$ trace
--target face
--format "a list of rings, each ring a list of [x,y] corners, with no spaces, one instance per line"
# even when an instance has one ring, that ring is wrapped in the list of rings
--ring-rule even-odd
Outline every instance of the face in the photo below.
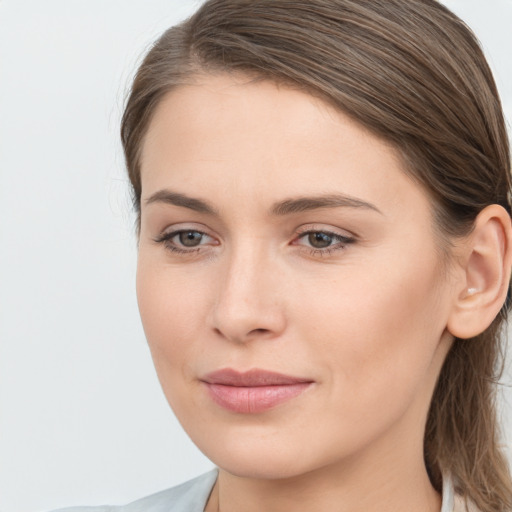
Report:
[[[270,83],[220,75],[199,77],[195,84],[176,88],[159,104],[143,146],[141,226],[137,280],[138,301],[145,332],[165,395],[189,436],[214,463],[233,474],[269,478],[289,477],[335,465],[341,468],[407,446],[404,455],[414,452],[422,459],[423,428],[431,393],[451,339],[445,329],[454,289],[443,266],[433,229],[431,206],[427,195],[405,175],[396,151],[339,112],[307,94]]]

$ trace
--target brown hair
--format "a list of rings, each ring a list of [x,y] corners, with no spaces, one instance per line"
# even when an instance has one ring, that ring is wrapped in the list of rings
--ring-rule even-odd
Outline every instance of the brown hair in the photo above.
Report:
[[[435,0],[388,0],[381,2],[362,0],[209,0],[187,21],[166,31],[149,51],[137,73],[124,112],[121,133],[136,211],[140,214],[140,155],[144,137],[157,105],[169,90],[204,72],[237,72],[281,82],[321,97],[399,149],[409,174],[431,194],[437,228],[448,245],[451,238],[469,234],[478,213],[489,204],[499,204],[511,213],[510,151],[502,110],[495,83],[475,36],[461,20]],[[500,449],[495,399],[502,358],[501,335],[509,301],[487,331],[470,340],[456,340],[443,366],[431,403],[425,434],[425,461],[434,488],[441,490],[443,472],[451,473],[459,493],[473,501],[484,512],[512,511],[512,483],[506,460]]]

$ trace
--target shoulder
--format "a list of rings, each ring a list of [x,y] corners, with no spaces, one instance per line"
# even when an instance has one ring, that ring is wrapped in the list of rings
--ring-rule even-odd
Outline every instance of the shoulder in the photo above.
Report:
[[[454,501],[454,512],[480,512],[480,511],[473,502],[469,499],[465,500],[460,496],[456,494]]]
[[[474,503],[469,499],[465,499],[455,491],[453,480],[449,475],[444,475],[443,482],[443,503],[441,512],[480,512]]]
[[[461,496],[457,495],[455,496],[454,505],[454,512],[480,512],[480,511],[472,501],[468,499],[469,500],[464,500]]]
[[[62,509],[53,512],[203,512],[209,496],[217,477],[217,470],[213,470],[175,487],[148,496],[123,506],[76,507]]]

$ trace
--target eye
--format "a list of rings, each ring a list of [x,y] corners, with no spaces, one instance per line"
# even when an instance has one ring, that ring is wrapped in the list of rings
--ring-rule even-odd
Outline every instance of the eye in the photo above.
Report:
[[[216,240],[212,237],[205,233],[194,229],[181,229],[161,234],[162,235],[154,240],[158,243],[163,243],[166,249],[176,252],[186,253],[199,251],[203,245],[217,245]]]
[[[302,246],[311,249],[311,253],[330,253],[331,251],[343,249],[349,244],[354,243],[355,238],[328,231],[320,230],[307,230],[307,231],[300,233],[293,244]]]
[[[205,235],[203,233],[196,231],[181,231],[172,238],[177,238],[180,244],[186,247],[195,247],[200,245]]]
[[[322,232],[312,232],[307,234],[307,240],[309,244],[313,247],[317,249],[322,249],[328,247],[334,243],[334,237],[330,234]]]

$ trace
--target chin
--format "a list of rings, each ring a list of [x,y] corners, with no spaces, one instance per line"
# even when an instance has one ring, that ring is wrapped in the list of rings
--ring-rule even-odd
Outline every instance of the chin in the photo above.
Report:
[[[213,456],[207,455],[217,467],[227,472],[240,478],[246,478],[262,480],[284,480],[294,478],[306,472],[302,467],[297,464],[297,458],[278,456],[261,451],[255,455],[245,454],[238,456],[231,454],[213,454]]]
[[[293,479],[335,463],[338,458],[343,456],[341,448],[334,453],[332,449],[326,450],[313,440],[308,441],[302,436],[296,438],[290,432],[283,436],[284,429],[277,432],[251,428],[253,429],[230,429],[219,436],[205,437],[191,435],[194,442],[198,447],[216,466],[230,474],[243,478],[267,480],[282,480]]]
[[[293,477],[303,472],[303,468],[297,464],[304,461],[302,455],[298,456],[297,445],[288,444],[281,440],[265,433],[252,432],[236,433],[229,435],[214,436],[206,438],[191,435],[193,441],[204,454],[219,468],[233,475],[243,478],[270,479],[284,479]]]

